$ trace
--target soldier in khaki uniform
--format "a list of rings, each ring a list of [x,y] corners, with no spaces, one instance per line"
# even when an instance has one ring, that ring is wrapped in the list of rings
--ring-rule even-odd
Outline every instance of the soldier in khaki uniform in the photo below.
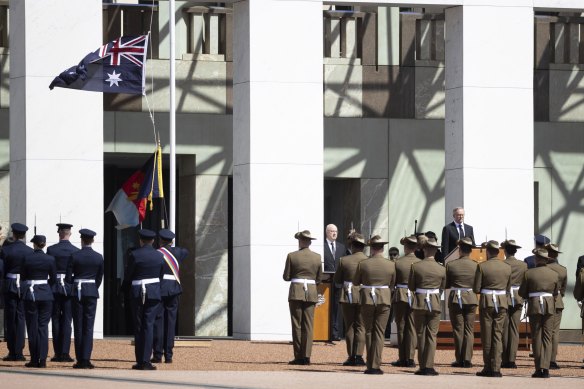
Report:
[[[297,233],[293,236],[298,240],[299,250],[288,254],[283,275],[284,281],[291,281],[288,298],[291,318],[294,358],[289,364],[298,365],[310,365],[310,360],[313,337],[313,326],[315,305],[318,299],[316,283],[320,283],[322,270],[320,255],[311,251],[308,247],[315,238],[311,237],[310,231],[305,230]]]
[[[399,367],[415,367],[414,357],[417,340],[412,307],[414,296],[408,287],[409,276],[412,264],[416,263],[421,261],[414,255],[417,245],[417,239],[415,235],[404,237],[399,241],[404,247],[404,255],[395,261],[396,271],[396,287],[393,302],[393,307],[397,331],[399,360],[390,363],[394,366]]]
[[[549,378],[549,367],[552,349],[552,343],[551,339],[553,330],[555,313],[556,312],[554,295],[558,292],[559,284],[559,274],[547,266],[548,254],[545,249],[536,249],[532,251],[535,255],[536,267],[527,270],[525,274],[519,290],[519,295],[528,301],[528,312],[531,328],[535,367],[536,369],[532,376],[535,378]]]
[[[476,294],[481,293],[479,304],[480,310],[481,337],[483,352],[483,358],[484,366],[483,370],[476,373],[477,376],[496,377],[501,377],[500,369],[503,349],[502,340],[503,323],[507,314],[508,303],[507,298],[507,293],[511,285],[511,267],[497,258],[500,246],[497,241],[491,240],[482,244],[486,250],[487,260],[478,265],[473,289]]]
[[[384,332],[389,318],[391,299],[391,292],[395,283],[395,264],[383,256],[384,245],[388,242],[382,241],[380,236],[376,235],[369,240],[370,250],[370,258],[359,263],[353,284],[360,285],[360,298],[361,310],[366,332],[370,333],[370,343],[367,350],[367,368],[364,374],[383,374],[381,368],[381,360],[384,343]]]
[[[446,289],[450,289],[448,300],[448,305],[455,346],[455,355],[456,361],[452,363],[452,367],[457,367],[468,368],[472,367],[472,361],[474,338],[475,311],[478,304],[478,300],[473,290],[473,285],[477,267],[477,263],[469,258],[473,245],[473,243],[470,237],[464,237],[457,242],[461,258],[448,262],[446,266]]]
[[[514,255],[521,246],[517,245],[515,240],[507,240],[501,243],[501,248],[504,249],[506,258],[504,262],[511,267],[511,286],[508,292],[508,309],[503,328],[503,340],[502,368],[518,368],[515,362],[519,343],[519,329],[523,304],[523,298],[518,295],[518,289],[528,268],[525,262],[516,259]]]
[[[446,281],[446,271],[444,267],[436,262],[434,256],[437,250],[440,246],[435,239],[423,239],[424,244],[423,248],[425,259],[412,265],[408,284],[409,290],[415,293],[412,307],[414,311],[414,319],[417,335],[419,369],[414,373],[417,375],[438,375],[438,373],[434,368],[434,358],[440,319],[441,308],[440,293],[444,289]]]
[[[334,280],[335,284],[342,284],[342,289],[340,300],[344,320],[345,336],[348,358],[343,364],[345,366],[366,366],[362,356],[365,345],[365,331],[363,322],[360,311],[359,285],[353,285],[359,263],[368,258],[363,252],[366,245],[365,239],[362,234],[352,233],[350,248],[352,254],[340,258],[339,264],[334,276]]]
[[[555,297],[555,307],[556,311],[554,317],[554,325],[552,337],[552,352],[550,362],[550,369],[560,369],[560,366],[557,364],[556,359],[559,341],[559,335],[562,316],[564,307],[563,300],[567,284],[567,269],[558,262],[559,248],[556,244],[551,243],[546,245],[549,259],[547,263],[547,266],[558,273],[559,277],[559,288],[558,293]]]

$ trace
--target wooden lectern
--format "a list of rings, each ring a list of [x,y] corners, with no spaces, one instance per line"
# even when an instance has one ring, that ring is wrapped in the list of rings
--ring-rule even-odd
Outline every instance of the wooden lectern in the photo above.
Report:
[[[315,308],[313,341],[329,341],[331,337],[330,320],[332,306],[331,303],[331,299],[333,291],[333,277],[334,273],[323,273],[321,283],[317,285],[317,289],[319,296],[319,301]],[[320,297],[321,294],[323,298]]]

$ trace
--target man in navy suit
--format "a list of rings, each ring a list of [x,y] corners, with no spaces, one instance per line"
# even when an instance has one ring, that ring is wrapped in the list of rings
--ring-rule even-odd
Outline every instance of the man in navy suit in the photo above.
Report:
[[[48,351],[48,325],[51,318],[52,305],[54,298],[52,288],[56,279],[56,267],[54,257],[48,255],[43,252],[46,242],[46,237],[42,235],[36,235],[30,240],[34,245],[34,251],[25,256],[21,271],[21,276],[23,283],[21,287],[22,294],[25,305],[25,314],[31,360],[24,366],[34,368],[45,368]]]
[[[338,233],[337,225],[329,224],[326,228],[326,236],[324,252],[324,271],[334,273],[338,267],[340,258],[345,255],[346,249],[344,245],[337,241]],[[332,293],[331,303],[332,305],[331,314],[332,340],[340,340],[343,330],[343,319],[339,307],[339,303],[342,286],[333,285],[334,289],[334,293]]]
[[[20,222],[11,224],[13,240],[9,245],[4,244],[0,257],[3,261],[4,267],[5,280],[3,289],[5,305],[5,318],[4,322],[5,328],[4,333],[8,348],[8,355],[2,359],[5,361],[24,361],[23,350],[24,346],[25,330],[24,304],[21,298],[21,269],[25,256],[33,252],[33,249],[27,246],[24,240],[28,227]]]
[[[150,362],[157,363],[161,363],[163,353],[165,358],[165,363],[172,363],[174,340],[177,315],[179,301],[179,297],[182,292],[180,281],[180,266],[188,255],[188,250],[180,247],[171,247],[176,234],[166,228],[159,231],[160,243],[161,247],[157,250],[162,253],[165,261],[163,279],[161,283],[161,294],[162,302],[154,324],[153,358]]]
[[[473,228],[471,225],[464,223],[465,212],[462,207],[457,207],[453,209],[453,222],[450,223],[443,227],[441,249],[443,257],[446,258],[451,251],[457,247],[457,241],[464,237],[469,237],[472,241],[473,247],[475,246],[475,242]]]
[[[69,242],[72,225],[67,223],[57,223],[59,238],[59,242],[47,248],[47,254],[54,257],[56,262],[57,277],[57,281],[53,287],[54,300],[52,316],[51,320],[53,341],[54,356],[50,361],[57,362],[74,362],[69,353],[71,341],[72,303],[72,260],[71,255],[79,249]]]
[[[99,295],[98,291],[103,279],[104,263],[103,256],[93,250],[91,246],[94,241],[95,232],[88,229],[82,229],[79,231],[81,239],[82,248],[72,254],[72,266],[74,277],[73,282],[74,286],[72,300],[73,318],[76,362],[72,367],[78,369],[93,369],[94,365],[90,362],[93,346],[93,337],[95,317],[97,302]]]
[[[135,350],[136,364],[131,367],[136,370],[156,370],[150,361],[153,348],[153,330],[155,318],[160,308],[161,300],[160,284],[164,275],[164,256],[152,246],[156,234],[152,231],[145,229],[138,231],[141,247],[130,252],[124,278],[123,286],[126,290],[130,289],[134,314],[135,338]]]

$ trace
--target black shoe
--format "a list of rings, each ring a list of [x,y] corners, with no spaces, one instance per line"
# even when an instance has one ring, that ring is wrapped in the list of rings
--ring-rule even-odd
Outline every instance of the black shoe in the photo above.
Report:
[[[534,356],[534,353],[530,353],[529,356],[531,358],[535,357]]]
[[[356,357],[355,355],[355,366],[366,366],[366,363],[361,355],[357,355]]]
[[[45,368],[47,367],[46,363],[46,359],[41,359],[39,362],[38,367],[41,368]]]
[[[63,362],[62,357],[60,355],[56,355],[49,360],[52,362]]]
[[[464,362],[463,360],[463,365],[460,367],[465,368],[472,368],[473,366],[472,362],[471,361],[465,360]]]
[[[560,366],[556,363],[558,362],[552,361],[554,362],[550,362],[550,364],[549,368],[555,370],[561,369],[560,368]]]
[[[172,364],[173,362],[172,358],[165,358],[165,362],[163,363]]]
[[[412,359],[408,359],[405,365],[403,366],[406,367],[411,368],[415,368],[416,366],[416,364],[414,360]]]
[[[303,365],[304,359],[305,358],[295,358],[295,359],[288,362],[289,365]]]
[[[339,341],[342,339],[338,336],[333,336],[331,340],[332,341]]]
[[[493,372],[488,370],[484,370],[484,369],[476,373],[476,376],[487,377],[491,377]]]
[[[373,375],[382,375],[384,374],[382,370],[380,369],[368,369],[364,371],[364,374]]]
[[[353,356],[349,356],[346,361],[344,361],[342,365],[345,366],[356,366],[355,359],[355,357]]]
[[[501,378],[502,376],[501,372],[499,371],[495,372],[491,372],[490,378],[491,377]]]
[[[72,367],[72,368],[77,369],[83,369],[85,368],[83,362],[81,361],[79,361],[75,363]]]
[[[390,364],[395,367],[405,367],[407,362],[405,361],[399,360],[397,360],[390,363]]]
[[[533,378],[543,378],[543,369],[538,369],[530,376]]]
[[[463,367],[465,363],[456,361],[451,363],[451,367]]]
[[[15,361],[26,361],[26,358],[22,355],[19,355],[15,356],[14,362]]]
[[[428,375],[426,374],[426,370],[425,368],[423,369],[421,368],[414,372],[415,375]]]
[[[30,361],[25,364],[25,367],[30,368],[37,368],[39,367],[39,363],[38,362]]]
[[[2,358],[3,361],[16,361],[15,356],[10,354]]]
[[[303,363],[301,364],[306,365],[310,365],[311,363],[310,359],[311,358],[307,357],[303,359]]]
[[[150,363],[144,363],[142,364],[136,364],[132,366],[132,369],[137,370],[156,370],[156,367],[154,366]]]
[[[162,358],[158,357],[154,357],[149,361],[152,363],[160,363],[162,362]]]
[[[433,376],[437,376],[440,374],[433,368],[427,368],[425,369],[426,371],[426,375]]]
[[[61,354],[60,362],[75,362],[75,360],[68,354],[63,354],[62,356]]]
[[[542,369],[542,378],[550,378],[549,369]]]
[[[501,368],[516,369],[517,369],[517,366],[515,362],[506,362],[501,364]]]

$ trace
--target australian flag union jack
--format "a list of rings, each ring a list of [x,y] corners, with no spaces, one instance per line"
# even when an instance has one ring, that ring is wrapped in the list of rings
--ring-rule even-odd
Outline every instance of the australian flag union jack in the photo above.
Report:
[[[148,40],[148,35],[140,36],[123,36],[104,45],[100,48],[84,57],[79,64],[64,71],[52,81],[49,87],[51,90],[56,87],[112,93],[145,94],[145,65],[147,56]]]

